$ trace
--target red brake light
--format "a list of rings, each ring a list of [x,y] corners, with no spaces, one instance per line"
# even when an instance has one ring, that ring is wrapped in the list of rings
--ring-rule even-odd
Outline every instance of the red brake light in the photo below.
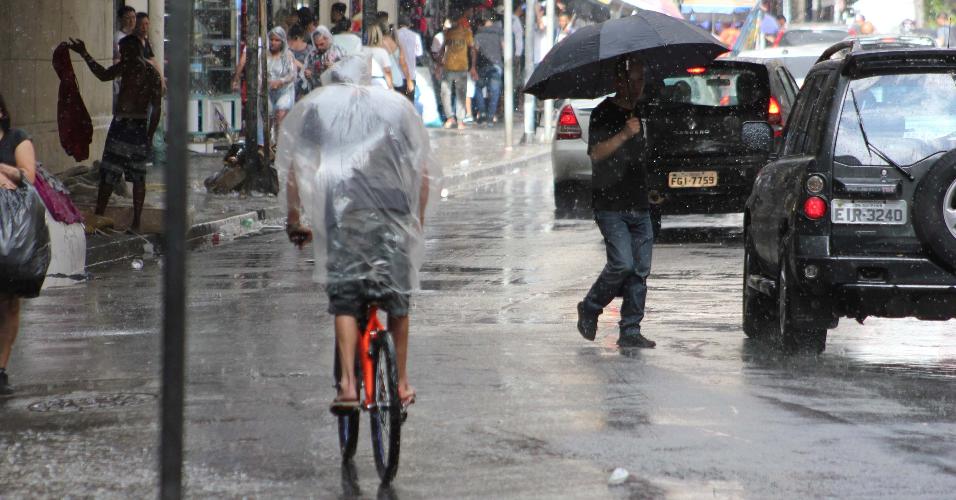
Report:
[[[769,100],[768,111],[768,122],[773,128],[775,137],[782,137],[783,127],[781,109],[778,102],[775,97],[771,96]]]
[[[768,111],[771,116],[775,115],[780,116],[781,110],[778,101],[771,95],[769,102],[769,106]]]
[[[697,75],[705,73],[708,70],[704,67],[692,67],[687,69],[687,73],[694,75]]]
[[[813,196],[806,199],[803,208],[807,217],[812,220],[817,220],[821,219],[826,215],[827,209],[826,201],[820,197]]]
[[[558,121],[558,125],[556,129],[556,139],[579,139],[583,135],[578,121],[573,109],[570,105],[566,105],[561,109]]]

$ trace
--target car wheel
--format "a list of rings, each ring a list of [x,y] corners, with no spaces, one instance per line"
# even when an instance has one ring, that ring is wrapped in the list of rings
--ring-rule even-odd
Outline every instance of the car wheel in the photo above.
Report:
[[[759,266],[756,261],[756,257],[752,240],[749,233],[745,240],[742,302],[742,327],[745,334],[751,338],[764,338],[773,329],[776,318],[776,309],[772,298],[750,287],[748,283],[751,274],[759,273]]]
[[[581,194],[581,189],[579,183],[565,180],[567,181],[556,181],[554,184],[554,195],[555,209],[563,211],[569,211],[574,209],[579,202],[579,198]]]
[[[939,159],[921,181],[916,190],[913,211],[913,221],[917,234],[924,245],[950,270],[956,271],[956,152],[950,152]]]
[[[817,354],[822,353],[825,349],[827,334],[827,328],[802,326],[796,319],[805,314],[810,307],[806,296],[799,291],[796,286],[796,279],[789,265],[789,242],[785,240],[780,242],[781,250],[778,275],[776,286],[778,311],[777,316],[781,341],[785,350],[789,352],[803,352]]]

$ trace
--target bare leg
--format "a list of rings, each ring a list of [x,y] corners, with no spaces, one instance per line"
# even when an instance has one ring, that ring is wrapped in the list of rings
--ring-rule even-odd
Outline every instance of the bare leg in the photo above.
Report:
[[[145,180],[133,183],[133,205],[134,211],[131,229],[135,232],[139,232],[141,227],[141,216],[144,204],[145,194],[146,193]]]
[[[275,114],[275,133],[272,137],[272,142],[277,143],[278,136],[280,131],[281,124],[287,114],[287,110],[277,110]]]
[[[354,362],[358,338],[358,324],[355,316],[337,315],[335,319],[335,329],[341,369],[338,398],[342,400],[355,400],[357,393],[357,385]]]
[[[11,354],[13,345],[18,333],[20,318],[20,298],[9,295],[2,295],[0,298],[0,368],[6,368]]]
[[[106,182],[105,180],[100,180],[99,189],[97,198],[97,202],[95,210],[95,214],[101,216],[105,214],[105,210],[113,191],[113,185]]]
[[[409,316],[397,317],[390,317],[388,319],[388,327],[394,338],[398,364],[398,375],[399,397],[403,400],[414,394],[414,388],[408,384],[408,380],[406,367],[407,363],[409,324]]]

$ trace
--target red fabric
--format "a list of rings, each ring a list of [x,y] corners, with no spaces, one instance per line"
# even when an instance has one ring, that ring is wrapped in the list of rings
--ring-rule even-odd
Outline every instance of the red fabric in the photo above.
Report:
[[[67,155],[74,157],[78,161],[89,159],[89,146],[92,141],[93,129],[91,118],[80,94],[76,78],[70,58],[69,50],[66,43],[61,43],[55,50],[53,54],[53,66],[60,80],[57,108],[58,126],[61,144]]]
[[[35,180],[34,186],[37,192],[52,216],[55,220],[65,224],[72,224],[84,221],[83,217],[73,203],[69,196],[63,192],[56,189],[47,179],[45,174],[38,171]]]

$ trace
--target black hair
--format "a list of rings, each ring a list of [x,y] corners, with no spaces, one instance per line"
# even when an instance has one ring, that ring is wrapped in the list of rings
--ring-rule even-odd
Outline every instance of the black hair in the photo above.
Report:
[[[776,18],[778,21],[782,21],[786,23],[787,21],[787,19],[784,15],[780,14],[781,15],[777,15]]]
[[[136,16],[137,24],[138,24],[144,19],[149,19],[149,15],[147,13],[143,12],[138,12]]]
[[[136,12],[134,8],[130,6],[126,5],[124,5],[117,10],[117,18],[123,18],[126,13],[131,12]]]
[[[389,16],[388,12],[384,11],[378,11],[376,14],[376,19],[380,22],[387,22]]]
[[[139,38],[135,36],[124,36],[119,42],[120,56],[125,58],[125,53],[132,50],[136,51],[135,57],[142,57],[143,53],[143,45]]]
[[[305,30],[301,24],[295,24],[290,27],[288,34],[288,39],[305,39]]]
[[[347,10],[347,7],[345,3],[337,2],[332,4],[331,9],[332,12],[336,12],[336,11],[340,12],[344,14]]]
[[[410,27],[411,25],[410,17],[406,14],[403,14],[398,16],[398,23],[397,21],[398,26]]]
[[[303,7],[297,10],[297,14],[299,22],[302,26],[306,26],[314,21],[314,17],[311,11],[308,7]],[[291,37],[291,31],[290,34]]]
[[[0,113],[2,113],[2,117],[0,117],[0,128],[4,133],[4,134],[8,133],[11,127],[11,118],[8,109],[6,105],[2,94],[0,94]]]

